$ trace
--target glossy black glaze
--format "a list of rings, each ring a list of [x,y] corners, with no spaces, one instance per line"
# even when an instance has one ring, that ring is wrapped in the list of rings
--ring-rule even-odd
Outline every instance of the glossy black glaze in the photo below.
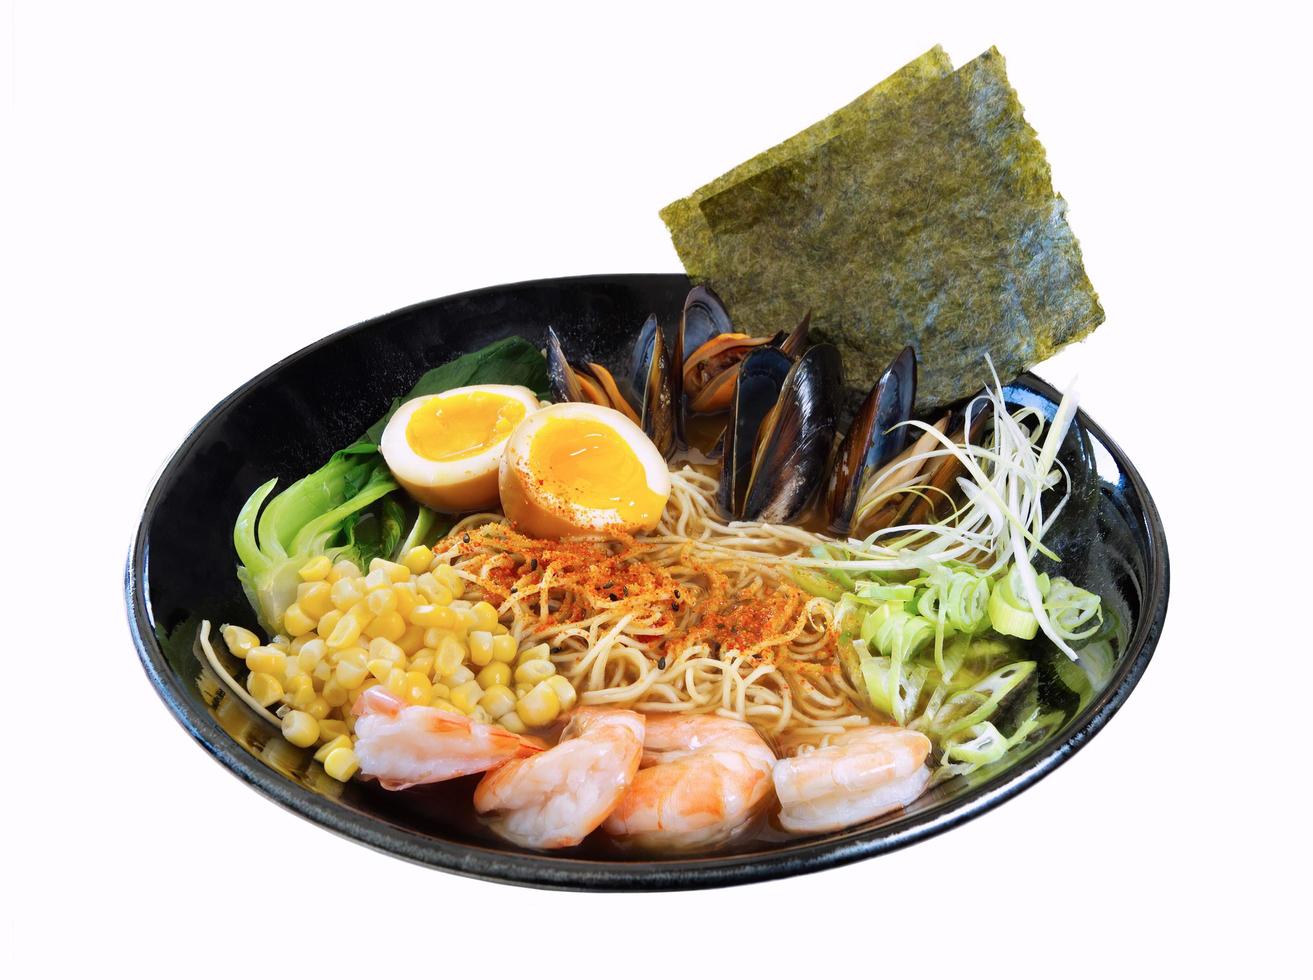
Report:
[[[1162,526],[1147,488],[1118,447],[1082,412],[1060,456],[1076,478],[1074,495],[1051,539],[1066,560],[1062,572],[1103,594],[1125,630],[1119,654],[1108,676],[1080,697],[1065,682],[1061,664],[1049,657],[1041,667],[1038,691],[1045,706],[1066,711],[1067,719],[1043,740],[1007,758],[1005,767],[943,784],[904,812],[840,833],[798,840],[758,838],[734,853],[694,859],[650,861],[599,850],[541,855],[495,841],[468,817],[442,817],[444,800],[470,791],[464,784],[390,794],[366,783],[338,784],[231,697],[225,697],[192,651],[196,619],[255,625],[234,577],[231,525],[239,506],[256,486],[274,474],[285,481],[303,474],[353,439],[427,368],[513,332],[541,343],[552,324],[571,349],[589,349],[594,360],[622,365],[645,318],[655,312],[665,324],[677,324],[689,283],[680,275],[624,275],[539,281],[475,291],[414,306],[338,332],[288,357],[238,389],[205,416],[163,468],[143,513],[125,571],[129,622],[145,673],[179,721],[220,763],[274,801],[337,833],[418,863],[476,877],[554,888],[673,889],[727,885],[814,871],[899,848],[938,833],[997,805],[1051,772],[1101,728],[1129,695],[1150,659],[1166,614],[1169,563]],[[1029,374],[1008,387],[1009,398],[1052,415],[1059,396],[1050,386]]]

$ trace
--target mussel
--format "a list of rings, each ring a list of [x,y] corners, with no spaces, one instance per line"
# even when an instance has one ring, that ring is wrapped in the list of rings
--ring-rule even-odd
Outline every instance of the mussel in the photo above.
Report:
[[[916,355],[909,345],[899,353],[878,379],[859,409],[849,430],[840,444],[826,494],[828,531],[845,536],[850,530],[859,498],[868,479],[904,450],[909,434],[908,427],[902,424],[911,417],[916,387]]]
[[[671,372],[661,329],[655,316],[650,316],[641,329],[632,354],[629,376],[620,382],[602,365],[595,362],[570,364],[555,329],[549,327],[546,348],[548,372],[553,393],[559,401],[590,402],[620,411],[641,427],[666,458],[672,455],[676,444],[674,411],[675,401],[672,387]]]
[[[822,480],[834,438],[842,380],[839,350],[830,344],[820,344],[809,349],[795,362],[776,347],[760,347],[741,359],[727,426],[718,497],[719,506],[732,518],[777,523],[791,522],[804,513]]]
[[[740,364],[753,350],[767,346],[778,348],[795,360],[806,347],[810,321],[810,312],[791,333],[780,332],[771,337],[752,337],[736,330],[722,301],[709,287],[699,286],[691,290],[686,299],[675,349],[675,364],[683,367],[678,371],[684,410],[696,414],[721,412],[729,409]]]

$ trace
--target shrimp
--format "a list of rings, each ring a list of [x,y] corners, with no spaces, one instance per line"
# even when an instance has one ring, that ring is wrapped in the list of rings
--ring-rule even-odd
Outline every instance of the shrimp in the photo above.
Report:
[[[631,787],[604,824],[607,834],[646,849],[679,850],[721,844],[749,829],[770,798],[775,754],[750,723],[712,715],[665,715],[648,718],[642,765]]]
[[[541,741],[473,720],[464,715],[431,707],[410,705],[378,686],[365,691],[355,703],[355,750],[363,774],[377,777],[384,789],[397,790],[420,784],[432,783],[480,772],[542,752],[545,747]]]
[[[793,833],[815,833],[836,830],[857,824],[907,804],[922,794],[931,773],[924,764],[932,744],[923,734],[893,726],[874,726],[854,729],[833,737],[827,746],[777,762],[773,770],[774,787],[782,807],[778,820],[784,829]]]
[[[633,781],[641,760],[644,734],[644,716],[628,710],[604,708],[582,708],[575,711],[556,746],[531,757],[515,760],[485,775],[474,792],[474,806],[496,833],[521,846],[540,849],[574,846],[601,824]]]

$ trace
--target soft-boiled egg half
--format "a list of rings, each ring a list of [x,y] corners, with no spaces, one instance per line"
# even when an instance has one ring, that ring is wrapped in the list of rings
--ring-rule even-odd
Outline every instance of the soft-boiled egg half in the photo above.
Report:
[[[524,420],[512,434],[500,466],[500,492],[502,507],[507,517],[527,533],[542,539],[608,530],[631,532],[655,529],[671,492],[670,474],[661,453],[641,428],[619,411],[591,404],[570,402],[547,406]]]
[[[395,479],[418,501],[442,512],[457,513],[487,509],[498,504],[498,469],[506,445],[516,426],[540,407],[535,394],[526,387],[488,384],[457,388],[439,394],[418,397],[401,405],[389,421],[380,440],[380,450]]]

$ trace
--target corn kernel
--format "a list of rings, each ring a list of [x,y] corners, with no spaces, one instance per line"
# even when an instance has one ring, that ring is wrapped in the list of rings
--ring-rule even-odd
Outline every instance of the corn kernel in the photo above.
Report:
[[[533,688],[534,684],[524,683],[517,683],[512,687],[517,699],[524,697]]]
[[[316,619],[310,617],[301,607],[298,603],[294,603],[284,611],[283,621],[284,627],[292,637],[298,637],[312,632],[317,624]]]
[[[245,658],[246,666],[253,672],[265,673],[278,677],[283,675],[287,656],[284,652],[267,646],[258,646],[250,651]]]
[[[557,674],[547,679],[546,683],[550,686],[557,695],[562,711],[567,711],[574,706],[577,700],[577,693],[573,685],[563,675]]]
[[[464,684],[474,679],[474,674],[468,667],[461,665],[449,673],[442,675],[441,681],[454,688],[459,685]]]
[[[333,709],[321,695],[316,695],[303,709],[318,721],[322,721],[328,717]]]
[[[336,708],[343,706],[349,699],[349,691],[337,681],[335,674],[324,682],[321,695],[330,706]]]
[[[405,582],[411,577],[411,571],[406,565],[381,558],[374,558],[370,564],[370,573],[383,572],[388,575],[393,582]]]
[[[371,641],[368,650],[369,659],[383,659],[394,665],[404,665],[407,656],[398,645],[385,638],[377,637]]]
[[[287,713],[282,720],[282,733],[284,738],[291,743],[299,747],[308,747],[316,743],[319,737],[319,721],[307,713],[299,710],[294,710]]]
[[[477,629],[489,631],[498,623],[498,613],[496,608],[486,601],[479,601],[473,607],[473,612]]]
[[[389,692],[399,698],[403,698],[406,688],[406,682],[405,671],[395,667],[391,667],[382,682]]]
[[[325,718],[320,721],[320,740],[326,743],[347,734],[347,726],[345,722],[339,719],[333,718]]]
[[[448,700],[434,697],[430,702],[430,706],[440,710],[455,713],[460,713],[456,706]]]
[[[328,578],[331,584],[345,578],[350,579],[360,578],[361,574],[359,567],[349,560],[340,560],[334,564]]]
[[[414,624],[426,627],[435,627],[448,630],[456,628],[459,623],[458,615],[448,606],[431,604],[416,605],[411,611],[410,620]]]
[[[531,728],[545,726],[554,721],[561,709],[560,701],[555,691],[545,681],[534,686],[517,704],[516,712],[526,725]]]
[[[271,674],[260,672],[251,672],[246,679],[246,686],[248,691],[261,706],[267,707],[282,698],[283,692],[281,683]]]
[[[543,642],[532,647],[527,648],[518,654],[518,663],[522,664],[534,660],[545,660],[549,659],[550,653],[550,649],[548,645]]]
[[[518,714],[514,711],[510,711],[496,718],[496,724],[509,731],[518,734],[523,734],[527,731],[527,727]]]
[[[509,686],[512,679],[512,672],[509,665],[501,662],[493,661],[477,673],[476,677],[481,685],[486,689],[498,685]]]
[[[225,625],[221,627],[220,632],[229,651],[234,657],[243,658],[252,650],[261,645],[258,636],[251,631],[239,626]]]
[[[322,685],[328,681],[333,675],[334,665],[330,664],[327,660],[321,660],[310,673],[317,683]]]
[[[465,584],[463,580],[453,567],[444,561],[432,568],[432,573],[437,583],[445,587],[454,598],[459,598],[464,592]]]
[[[410,613],[416,605],[420,604],[420,598],[413,582],[406,582],[394,584],[393,593],[397,600],[397,612],[407,619]]]
[[[497,684],[487,687],[478,702],[489,714],[493,718],[498,718],[502,715],[515,709],[516,699],[512,691],[504,685]]]
[[[427,599],[429,603],[442,606],[447,606],[451,604],[454,598],[451,590],[442,585],[432,573],[426,572],[416,578],[414,583],[418,593]]]
[[[326,579],[334,568],[328,556],[321,555],[312,559],[301,567],[298,573],[300,578],[305,582],[313,582]]]
[[[379,570],[370,572],[365,576],[364,581],[365,588],[368,593],[384,590],[390,591],[390,587],[392,584],[392,580],[386,570]]]
[[[359,602],[348,610],[343,616],[326,642],[329,648],[341,648],[350,646],[356,643],[371,618],[363,602]]]
[[[342,578],[331,586],[331,601],[336,608],[344,612],[349,609],[364,598],[365,592],[362,581],[357,578]]]
[[[350,647],[329,652],[329,656],[334,665],[344,662],[349,662],[362,668],[366,667],[369,658],[366,649],[358,645],[354,645]]]
[[[314,754],[315,761],[323,763],[330,753],[340,748],[352,749],[353,743],[350,737],[343,731],[322,744]],[[323,732],[324,723],[320,723],[321,736]]]
[[[289,656],[297,656],[305,645],[313,641],[319,639],[315,633],[311,632],[302,635],[293,639],[288,650]]]
[[[316,631],[318,636],[326,640],[332,633],[340,621],[343,615],[342,611],[334,608],[320,618]]]
[[[510,664],[515,660],[517,652],[517,644],[514,638],[508,635],[494,635],[492,642],[492,657],[494,661],[506,664]]]
[[[402,635],[393,641],[408,655],[412,655],[428,645],[425,641],[426,630],[420,626],[410,625],[405,630]]]
[[[460,667],[466,657],[467,649],[460,641],[450,636],[446,636],[442,640],[437,649],[435,660],[435,669],[442,675],[451,674]]]
[[[298,663],[306,672],[313,672],[315,668],[322,660],[326,652],[326,645],[323,640],[316,637],[310,640],[301,646],[297,654]]]
[[[417,671],[426,675],[432,675],[434,664],[434,655],[432,651],[422,649],[417,655],[408,659],[407,669]]]
[[[531,660],[523,663],[515,669],[514,678],[517,682],[535,684],[545,680],[557,672],[555,667],[550,660]]]
[[[301,707],[316,695],[312,680],[308,674],[299,674],[288,679],[288,683],[284,685],[287,698],[293,702],[297,707]]]
[[[271,638],[266,645],[286,652],[290,644],[290,637],[282,634],[278,634]]]
[[[368,662],[367,669],[370,674],[381,681],[386,681],[390,673],[395,669],[393,665],[390,661],[380,658],[376,658]]]
[[[340,747],[328,752],[322,765],[329,776],[342,782],[347,782],[359,770],[359,762],[352,748]]]
[[[366,668],[351,661],[341,661],[336,667],[334,677],[338,684],[347,691],[351,691],[361,686],[367,675]]]
[[[304,584],[298,587],[297,602],[308,615],[317,620],[334,608],[331,591],[331,587],[327,582],[318,581]]]
[[[407,625],[400,613],[396,611],[390,611],[377,616],[366,626],[364,631],[372,637],[382,637],[390,641],[398,640],[406,631]]]
[[[493,626],[491,632],[495,635],[505,635],[509,633],[509,628],[504,624],[499,622]]]
[[[423,546],[416,546],[408,551],[402,560],[407,569],[414,575],[419,575],[427,572],[434,557],[432,550]]]
[[[491,715],[480,705],[476,705],[470,712],[469,717],[474,721],[484,724],[490,724],[492,720]]]
[[[396,611],[398,605],[396,592],[391,587],[378,589],[369,593],[366,600],[370,612],[376,616]],[[391,584],[389,579],[387,585]]]
[[[431,686],[430,696],[432,702],[441,699],[449,701],[451,691],[449,686],[443,683],[435,682]]]
[[[408,703],[420,705],[428,703],[431,697],[432,685],[427,675],[414,670],[405,672],[404,678],[405,682],[402,696]]]
[[[476,666],[486,666],[492,661],[493,637],[491,633],[483,630],[476,630],[469,633],[467,639],[470,657],[470,662]]]
[[[483,693],[477,681],[471,680],[461,683],[451,688],[450,700],[460,711],[468,715],[478,703]]]

